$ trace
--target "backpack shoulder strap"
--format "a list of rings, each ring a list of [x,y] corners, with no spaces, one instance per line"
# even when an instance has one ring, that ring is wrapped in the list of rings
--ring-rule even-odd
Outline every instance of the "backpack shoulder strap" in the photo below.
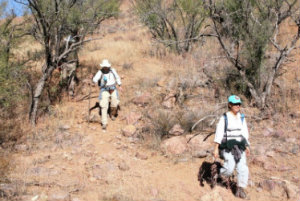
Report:
[[[227,114],[225,112],[223,115],[225,123],[224,129],[224,133],[226,133],[227,132],[228,122]]]
[[[103,77],[103,73],[101,71],[101,75],[99,80],[98,81],[98,86],[102,87],[101,86],[102,79]]]
[[[115,73],[115,69],[113,68],[111,68],[110,71],[113,75],[115,80],[117,80]]]
[[[245,116],[242,112],[240,116],[241,116],[241,118],[242,124],[245,118]]]
[[[223,115],[225,123],[224,126],[224,133],[226,140],[226,144],[227,142],[227,134],[228,120],[226,112],[223,114]]]

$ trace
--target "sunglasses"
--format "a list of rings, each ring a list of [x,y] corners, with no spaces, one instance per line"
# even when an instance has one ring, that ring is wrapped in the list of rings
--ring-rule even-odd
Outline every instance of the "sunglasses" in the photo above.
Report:
[[[234,103],[236,104],[230,103],[234,106],[241,106],[241,104],[239,103]]]

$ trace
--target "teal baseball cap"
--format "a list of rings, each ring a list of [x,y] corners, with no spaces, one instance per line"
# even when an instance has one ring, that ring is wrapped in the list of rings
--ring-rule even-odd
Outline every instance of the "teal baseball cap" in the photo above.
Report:
[[[228,102],[231,103],[235,104],[240,103],[241,105],[242,102],[240,98],[241,97],[239,97],[235,95],[231,95],[230,97],[229,95]]]

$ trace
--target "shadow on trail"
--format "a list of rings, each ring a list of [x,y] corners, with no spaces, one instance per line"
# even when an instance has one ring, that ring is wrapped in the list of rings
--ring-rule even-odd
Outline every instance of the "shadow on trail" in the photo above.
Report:
[[[212,188],[213,188],[217,185],[224,187],[227,189],[229,189],[233,192],[231,193],[235,193],[237,188],[237,184],[234,180],[234,177],[225,178],[221,176],[220,175],[220,170],[222,166],[220,162],[215,162],[211,163],[206,161],[204,161],[199,169],[198,175],[198,179],[200,186],[204,187],[204,182],[206,182]]]

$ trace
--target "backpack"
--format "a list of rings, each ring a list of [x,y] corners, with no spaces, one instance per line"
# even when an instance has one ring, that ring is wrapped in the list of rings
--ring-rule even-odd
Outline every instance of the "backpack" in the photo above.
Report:
[[[103,78],[103,74],[105,73],[101,72],[102,73],[100,79],[98,81],[98,86],[100,87],[105,87],[106,83],[102,86],[101,86],[101,82]],[[113,72],[111,68],[107,74],[112,73],[116,81],[116,76],[114,72],[114,70]],[[104,82],[106,81],[108,80],[104,80]]]
[[[226,136],[227,138],[227,134],[228,120],[227,115],[225,112],[223,115],[225,121],[224,132],[225,134],[226,132]],[[245,119],[245,115],[242,113],[241,112],[241,117],[242,125],[244,120]]]
[[[227,138],[227,134],[228,120],[227,115],[225,112],[223,115],[225,123],[224,129],[225,139],[226,139],[224,143],[224,137],[220,146],[220,149],[232,149],[233,143],[237,142],[235,141],[237,140],[229,140],[228,142]],[[247,141],[245,140],[247,139],[243,139],[241,142],[240,141],[238,145],[243,151],[246,147]],[[245,115],[241,113],[241,118],[242,124],[243,124],[245,117]]]

